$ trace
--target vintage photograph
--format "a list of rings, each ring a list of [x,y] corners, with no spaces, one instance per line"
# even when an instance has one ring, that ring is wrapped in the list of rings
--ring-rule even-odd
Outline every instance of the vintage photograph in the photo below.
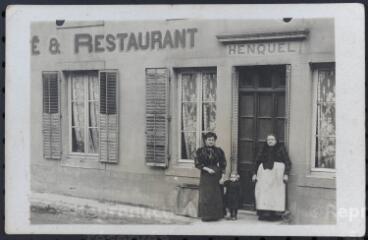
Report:
[[[284,18],[271,20],[210,20],[168,19],[164,21],[105,21],[81,22],[61,20],[31,23],[31,59],[32,121],[31,186],[32,196],[30,220],[32,224],[67,223],[191,223],[217,221],[231,221],[262,224],[335,224],[336,193],[335,188],[335,44],[333,19],[302,19]]]
[[[355,198],[353,194],[362,194],[359,183],[364,184],[364,140],[356,129],[364,126],[364,115],[353,115],[361,110],[359,101],[351,101],[348,97],[364,97],[358,89],[352,91],[347,80],[365,81],[355,69],[356,77],[346,78],[347,66],[341,56],[341,17],[320,14],[315,16],[297,16],[290,14],[258,17],[201,17],[167,14],[179,9],[165,6],[160,17],[123,18],[118,10],[111,9],[99,15],[92,11],[89,17],[72,14],[62,17],[60,8],[49,8],[53,16],[33,18],[38,8],[23,13],[13,10],[7,17],[12,20],[25,18],[18,23],[25,27],[26,45],[21,45],[12,31],[13,49],[19,46],[29,54],[25,84],[27,101],[19,100],[20,108],[9,111],[7,122],[18,126],[22,122],[20,109],[27,109],[25,120],[31,125],[20,130],[12,129],[6,155],[18,160],[19,169],[10,163],[7,170],[8,183],[18,184],[16,176],[25,176],[22,203],[22,222],[31,233],[115,233],[124,232],[137,233],[142,225],[156,234],[171,233],[211,234],[208,229],[215,229],[213,233],[241,234],[248,230],[251,234],[270,235],[285,234],[291,229],[308,236],[308,228],[319,229],[323,234],[332,233],[341,226],[365,222],[365,208],[359,208],[361,197]],[[6,104],[15,104],[17,83],[14,79],[25,79],[15,71],[17,54],[11,56],[8,81],[11,94]],[[25,155],[17,154],[15,140],[23,141],[30,139]],[[6,202],[15,212],[11,189]],[[362,228],[357,224],[349,233],[357,236]],[[355,145],[343,144],[353,139],[361,141]],[[345,114],[346,104],[350,105],[351,114]],[[357,36],[345,34],[358,44]],[[351,68],[362,66],[352,61]],[[338,124],[350,122],[350,128]],[[352,44],[351,55],[357,53]],[[10,227],[15,233],[20,227]],[[153,15],[161,12],[153,8]]]

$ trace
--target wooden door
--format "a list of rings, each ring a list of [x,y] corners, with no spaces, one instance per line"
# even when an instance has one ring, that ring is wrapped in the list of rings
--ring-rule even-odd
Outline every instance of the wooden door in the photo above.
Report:
[[[265,143],[267,134],[272,133],[276,134],[280,142],[284,142],[285,136],[284,136],[286,124],[285,113],[286,71],[286,65],[267,65],[265,66],[247,66],[238,68],[239,84],[239,114],[238,137],[238,173],[240,174],[242,189],[242,202],[243,208],[252,210],[255,209],[254,190],[254,184],[251,180],[253,173],[253,164],[259,151]]]

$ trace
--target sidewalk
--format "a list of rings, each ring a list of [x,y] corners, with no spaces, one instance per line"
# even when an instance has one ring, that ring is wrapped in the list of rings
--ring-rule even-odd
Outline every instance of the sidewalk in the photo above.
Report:
[[[105,201],[101,201],[47,193],[32,193],[30,198],[31,206],[31,223],[35,222],[40,224],[45,223],[49,223],[50,219],[54,223],[87,223],[91,220],[91,223],[108,223],[151,224],[189,224],[197,219],[177,215],[171,212],[149,208]],[[53,215],[55,219],[51,219]],[[44,219],[48,222],[43,222]]]
[[[229,221],[224,219],[220,221],[212,222],[202,222],[200,219],[180,216],[168,211],[164,211],[150,208],[111,202],[105,202],[94,200],[54,194],[44,193],[32,193],[30,200],[31,202],[31,223],[40,224],[76,224],[80,223],[119,224],[183,224],[206,225],[217,225],[252,224],[269,225],[286,224],[282,221],[276,222],[268,222],[258,221],[257,217],[254,212],[243,211],[239,211],[237,221]]]

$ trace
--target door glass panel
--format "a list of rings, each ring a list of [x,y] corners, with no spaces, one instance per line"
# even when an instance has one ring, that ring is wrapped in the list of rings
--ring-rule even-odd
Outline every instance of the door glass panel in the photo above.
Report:
[[[250,71],[249,74],[249,78],[251,78],[253,83],[257,86],[261,85],[260,84],[261,79],[262,81],[261,76],[261,75],[259,71],[253,70],[255,71]]]
[[[261,140],[265,140],[267,135],[271,133],[273,133],[272,123],[272,119],[259,119],[258,122],[259,122],[258,133],[258,139]]]
[[[255,83],[259,81],[259,75],[256,71],[248,70],[241,70],[239,73],[239,84],[241,88],[254,88],[255,84]]]
[[[272,74],[273,84],[275,88],[284,88],[285,86],[285,76],[284,71],[285,73],[285,67],[281,67],[283,68],[277,68],[273,70]]]
[[[262,74],[261,76],[262,76],[258,84],[259,88],[271,88],[272,86],[272,75],[270,71],[266,68],[264,70],[260,69],[260,70]]]
[[[240,95],[239,102],[240,100],[240,116],[254,116],[254,96],[252,95],[246,94],[248,95],[242,94],[244,95]]]
[[[240,124],[239,128],[240,132],[239,137],[241,138],[245,138],[252,139],[253,137],[254,127],[253,123],[254,121],[253,119],[241,118],[240,120]]]
[[[254,142],[246,141],[239,141],[239,158],[240,162],[250,162],[250,163],[254,161],[253,143]]]
[[[273,100],[272,95],[259,95],[259,111],[258,113],[260,117],[271,117],[272,115],[273,109],[274,103],[273,105]]]

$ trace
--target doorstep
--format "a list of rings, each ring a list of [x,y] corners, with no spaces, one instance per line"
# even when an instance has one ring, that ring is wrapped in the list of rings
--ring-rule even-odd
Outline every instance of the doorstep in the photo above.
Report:
[[[261,226],[265,225],[266,226],[273,226],[277,225],[288,224],[284,221],[259,221],[257,216],[255,212],[251,211],[239,210],[238,212],[238,216],[237,220],[232,220],[222,219],[218,221],[209,222],[205,222],[199,221],[193,223],[192,225],[210,226],[215,225],[221,225],[221,227],[229,227],[241,225],[242,226],[249,225],[254,225]]]
[[[257,215],[256,211],[241,209],[238,210],[238,216],[240,214],[251,215],[256,216]]]

